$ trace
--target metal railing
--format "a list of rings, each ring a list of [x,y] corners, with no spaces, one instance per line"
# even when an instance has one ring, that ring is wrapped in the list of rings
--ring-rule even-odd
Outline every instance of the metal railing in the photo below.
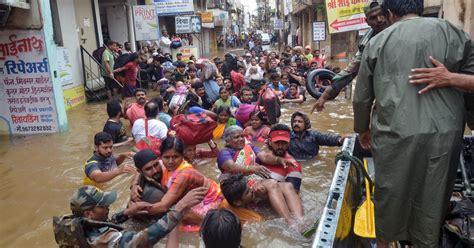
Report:
[[[80,46],[81,54],[82,68],[84,81],[84,85],[86,96],[88,101],[99,101],[104,99],[104,89],[108,90],[107,86],[104,81],[101,75],[101,70],[105,70],[101,63],[96,60],[82,45]],[[114,79],[118,85],[122,85]]]

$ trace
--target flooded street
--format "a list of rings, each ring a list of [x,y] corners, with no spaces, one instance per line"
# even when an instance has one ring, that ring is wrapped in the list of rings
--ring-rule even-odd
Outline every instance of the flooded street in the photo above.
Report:
[[[93,151],[93,135],[101,130],[107,118],[105,102],[98,104],[85,104],[69,112],[69,132],[59,134],[16,138],[11,142],[6,138],[1,139],[0,156],[0,218],[3,222],[0,226],[0,247],[51,247],[56,246],[52,229],[52,216],[70,213],[69,200],[74,190],[82,185],[83,171],[83,164]],[[301,195],[308,224],[315,220],[320,213],[326,197],[326,191],[331,179],[334,168],[334,156],[339,148],[322,147],[316,160],[303,162],[303,179]],[[270,220],[262,223],[245,225],[242,244],[247,247],[268,247],[309,246],[311,241],[291,232],[281,220]],[[326,111],[322,113],[311,115],[313,129],[325,132],[352,133],[352,109],[349,101],[341,97],[328,103]],[[129,195],[129,188],[132,178],[124,175],[118,177],[107,185],[107,190],[116,190],[119,194],[119,200],[111,207],[111,213],[125,206]],[[284,105],[282,122],[289,124],[291,113],[297,109],[308,113],[315,100],[310,98],[305,104]],[[216,179],[218,172],[215,160],[210,160],[195,167],[211,178]],[[183,247],[199,247],[199,236],[193,232],[180,235],[180,241]],[[127,151],[130,147],[123,147],[114,150],[114,154]]]

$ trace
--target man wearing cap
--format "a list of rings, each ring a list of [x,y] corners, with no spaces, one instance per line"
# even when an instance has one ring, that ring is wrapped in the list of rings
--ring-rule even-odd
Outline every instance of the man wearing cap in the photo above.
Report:
[[[311,52],[311,46],[307,45],[305,48],[304,52],[304,56],[306,57],[308,61],[312,61],[313,57],[313,54]]]
[[[133,158],[135,167],[138,169],[139,173],[135,178],[131,188],[131,201],[136,202],[144,201],[150,203],[155,203],[160,201],[163,196],[166,192],[165,187],[161,183],[164,168],[160,161],[156,155],[153,151],[148,149],[144,149],[136,153]]]
[[[84,237],[74,237],[78,239],[85,238],[85,241],[90,247],[151,247],[164,237],[178,224],[186,210],[203,200],[205,191],[201,187],[191,191],[178,202],[173,209],[169,210],[162,218],[147,228],[139,232],[125,231],[119,226],[115,225],[125,222],[129,217],[141,214],[146,214],[151,204],[144,202],[134,203],[130,203],[126,209],[114,215],[108,221],[109,206],[116,200],[117,196],[116,192],[103,192],[92,186],[84,186],[75,191],[70,201],[70,207],[73,214],[73,218],[83,218],[84,232]],[[56,237],[61,236],[60,229],[55,226],[55,233]],[[62,240],[57,238],[58,245],[70,245]],[[83,243],[84,240],[80,240],[75,242]]]
[[[371,28],[364,36],[359,44],[359,48],[356,54],[346,68],[334,77],[331,86],[327,87],[321,96],[312,107],[311,114],[315,111],[323,111],[325,103],[329,98],[333,98],[338,95],[340,91],[356,77],[358,73],[364,48],[372,37],[379,33],[389,26],[385,16],[380,7],[382,0],[371,0],[364,8],[367,23]]]
[[[246,70],[248,70],[248,69],[251,65],[252,64],[251,61],[252,57],[251,53],[247,52],[245,55],[243,63],[244,63]]]
[[[465,114],[463,91],[453,87],[440,88],[420,95],[419,93],[426,85],[410,85],[410,74],[413,68],[421,68],[432,67],[431,56],[444,64],[449,71],[459,73],[474,74],[474,49],[469,35],[445,20],[421,17],[424,9],[423,0],[384,0],[381,10],[387,14],[387,19],[391,26],[370,40],[365,49],[362,58],[353,101],[354,117],[354,130],[358,133],[361,146],[372,151],[375,168],[375,185],[374,198],[377,247],[388,247],[388,242],[399,240],[408,240],[416,247],[438,247],[440,230],[451,198],[460,156]]]
[[[295,159],[300,160],[306,160],[311,159],[317,156],[319,152],[319,145],[330,146],[340,146],[343,144],[344,138],[336,134],[325,133],[321,133],[317,131],[309,130],[311,128],[311,124],[309,119],[307,115],[301,112],[297,111],[291,117],[291,125],[293,129],[290,135],[291,139],[289,147],[289,152]]]
[[[293,186],[296,191],[299,192],[301,184],[302,176],[302,172],[301,165],[288,153],[288,149],[290,144],[290,129],[287,125],[283,124],[275,124],[270,128],[269,138],[267,142],[268,151],[264,150],[261,152],[267,153],[271,153],[275,156],[288,160],[292,162],[294,166],[288,166],[284,167],[280,165],[263,164],[271,171],[270,177],[280,182],[290,182]]]
[[[177,67],[177,65],[179,62],[183,62],[182,59],[182,53],[178,52],[176,55],[176,60],[177,61],[173,62],[173,66]]]
[[[184,62],[178,61],[176,64],[176,69],[174,73],[173,78],[174,82],[180,81],[184,82],[188,80],[189,80],[189,76],[187,72],[186,71],[186,65]]]

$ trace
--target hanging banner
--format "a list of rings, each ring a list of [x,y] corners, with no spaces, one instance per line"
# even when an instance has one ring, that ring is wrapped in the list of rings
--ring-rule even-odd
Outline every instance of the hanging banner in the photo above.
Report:
[[[367,22],[366,24],[365,20],[364,7],[367,4],[368,0],[347,0],[343,1],[337,0],[326,0],[326,8],[328,20],[328,28],[330,34],[351,31],[368,28]]]
[[[174,48],[172,51],[172,55],[175,59],[177,53],[181,53],[182,55],[182,61],[186,63],[188,62],[190,57],[194,55],[197,59],[198,58],[200,57],[199,50],[197,47],[193,46],[183,46],[175,50]]]
[[[192,0],[146,0],[146,4],[154,4],[156,7],[156,11],[159,17],[160,16],[169,16],[180,15],[193,14],[194,12],[194,5]]]
[[[56,107],[54,100],[53,90],[48,60],[45,49],[45,43],[43,34],[41,30],[6,30],[0,32],[0,126],[3,128],[7,127],[6,133],[15,134],[28,134],[51,133],[58,131],[58,127]],[[1,133],[5,133],[4,129]]]
[[[72,78],[72,65],[70,57],[69,49],[63,47],[59,47],[55,50],[57,51],[57,56],[58,74],[63,90],[63,94],[66,111],[81,104],[86,102],[85,95],[84,86],[79,82],[74,82]]]
[[[133,15],[135,31],[135,37],[137,41],[155,40],[159,40],[159,32],[158,19],[156,14],[156,10],[154,5],[137,5],[133,7]]]
[[[176,16],[175,19],[175,23],[176,33],[179,34],[200,33],[201,31],[201,21],[200,17],[196,15],[191,15],[193,16]]]

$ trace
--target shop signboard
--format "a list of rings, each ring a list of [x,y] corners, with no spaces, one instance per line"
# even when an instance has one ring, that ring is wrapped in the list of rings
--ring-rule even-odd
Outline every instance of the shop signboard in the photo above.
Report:
[[[284,23],[282,19],[275,19],[274,22],[274,29],[277,30],[283,30],[284,28]]]
[[[193,14],[194,12],[194,5],[192,0],[148,0],[144,3],[149,4],[154,4],[156,7],[156,11],[159,17],[160,16],[175,16],[180,15]]]
[[[155,5],[137,5],[133,7],[133,15],[135,31],[135,37],[137,41],[155,40],[159,39],[159,32],[158,19],[156,13]]]
[[[63,47],[59,47],[56,49],[57,53],[58,74],[63,90],[64,103],[67,110],[86,102],[85,95],[84,86],[79,82],[75,82],[72,78],[72,69],[73,71],[69,49]]]
[[[326,0],[326,8],[328,20],[328,28],[330,34],[364,29],[369,28],[365,20],[364,7],[369,0],[330,0]]]
[[[201,57],[200,56],[198,48],[194,46],[183,46],[175,50],[174,48],[172,51],[172,56],[175,57],[177,53],[181,53],[182,55],[182,61],[186,63],[188,62],[190,57],[193,55],[197,58]]]
[[[0,32],[0,129],[4,132],[6,128],[8,134],[17,134],[21,135],[28,134],[51,133],[58,131],[58,121],[50,69],[46,52],[44,36],[41,30],[5,30]]]
[[[200,33],[201,31],[201,21],[200,17],[196,15],[191,15],[193,16],[176,16],[175,19],[175,23],[176,33],[179,34]]]
[[[213,21],[213,12],[201,12],[200,14],[202,23],[213,23],[214,19]]]

